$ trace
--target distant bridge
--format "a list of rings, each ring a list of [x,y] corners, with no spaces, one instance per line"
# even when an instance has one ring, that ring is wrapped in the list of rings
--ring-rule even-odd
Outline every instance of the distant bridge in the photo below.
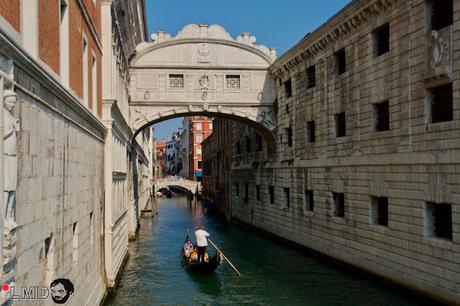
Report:
[[[181,187],[189,191],[194,195],[200,192],[201,186],[200,182],[192,181],[181,177],[173,176],[172,177],[162,178],[154,181],[153,184],[153,192],[155,193],[159,191],[160,189],[171,186],[176,186]]]

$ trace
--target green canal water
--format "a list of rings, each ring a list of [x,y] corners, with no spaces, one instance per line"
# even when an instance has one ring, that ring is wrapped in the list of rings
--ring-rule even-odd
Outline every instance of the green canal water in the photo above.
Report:
[[[156,219],[146,218],[142,219],[138,239],[130,244],[130,256],[124,270],[118,287],[106,301],[106,305],[300,305],[408,305],[433,304],[393,286],[388,285],[358,273],[345,270],[323,259],[308,255],[283,243],[279,243],[261,236],[246,229],[226,223],[216,216],[208,213],[199,206],[194,209],[188,207],[186,199],[181,197],[174,197],[169,199],[163,199],[159,205],[159,213]],[[195,227],[198,223],[203,223],[211,238],[233,262],[244,275],[238,277],[226,262],[218,268],[214,274],[206,275],[197,275],[185,269],[181,263],[180,250],[188,230],[192,238]]]

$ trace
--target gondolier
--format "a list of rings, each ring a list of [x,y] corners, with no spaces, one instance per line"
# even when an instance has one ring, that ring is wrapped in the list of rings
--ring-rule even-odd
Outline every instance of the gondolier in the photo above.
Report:
[[[206,248],[208,244],[207,241],[207,237],[211,236],[210,235],[209,233],[205,231],[203,225],[199,224],[196,231],[195,230],[196,241],[198,256],[198,261],[201,262],[203,261],[205,252],[206,252]]]

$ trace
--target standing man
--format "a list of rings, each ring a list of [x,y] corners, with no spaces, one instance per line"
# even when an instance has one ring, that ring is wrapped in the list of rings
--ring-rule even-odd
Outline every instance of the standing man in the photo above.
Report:
[[[199,224],[195,233],[197,245],[198,259],[199,263],[200,262],[204,259],[204,255],[206,251],[207,243],[207,238],[211,235],[202,228],[204,228],[202,224]]]

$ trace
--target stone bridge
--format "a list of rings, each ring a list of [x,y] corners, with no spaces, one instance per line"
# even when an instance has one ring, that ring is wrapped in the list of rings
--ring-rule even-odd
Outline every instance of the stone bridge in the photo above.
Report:
[[[156,180],[153,183],[153,192],[155,193],[162,189],[163,188],[171,186],[177,186],[186,189],[195,195],[201,191],[200,189],[201,185],[199,182],[193,181],[180,177],[167,177],[169,178],[164,178]]]
[[[131,125],[136,134],[143,129],[157,122],[177,117],[199,115],[211,117],[225,117],[242,122],[256,129],[267,142],[270,152],[276,145],[276,115],[275,108],[276,92],[274,80],[268,68],[276,58],[276,50],[255,44],[256,38],[244,32],[235,39],[219,25],[204,25],[192,24],[186,26],[174,37],[164,32],[160,32],[152,35],[153,43],[142,43],[136,49],[136,55],[132,60],[130,66],[130,109]]]

